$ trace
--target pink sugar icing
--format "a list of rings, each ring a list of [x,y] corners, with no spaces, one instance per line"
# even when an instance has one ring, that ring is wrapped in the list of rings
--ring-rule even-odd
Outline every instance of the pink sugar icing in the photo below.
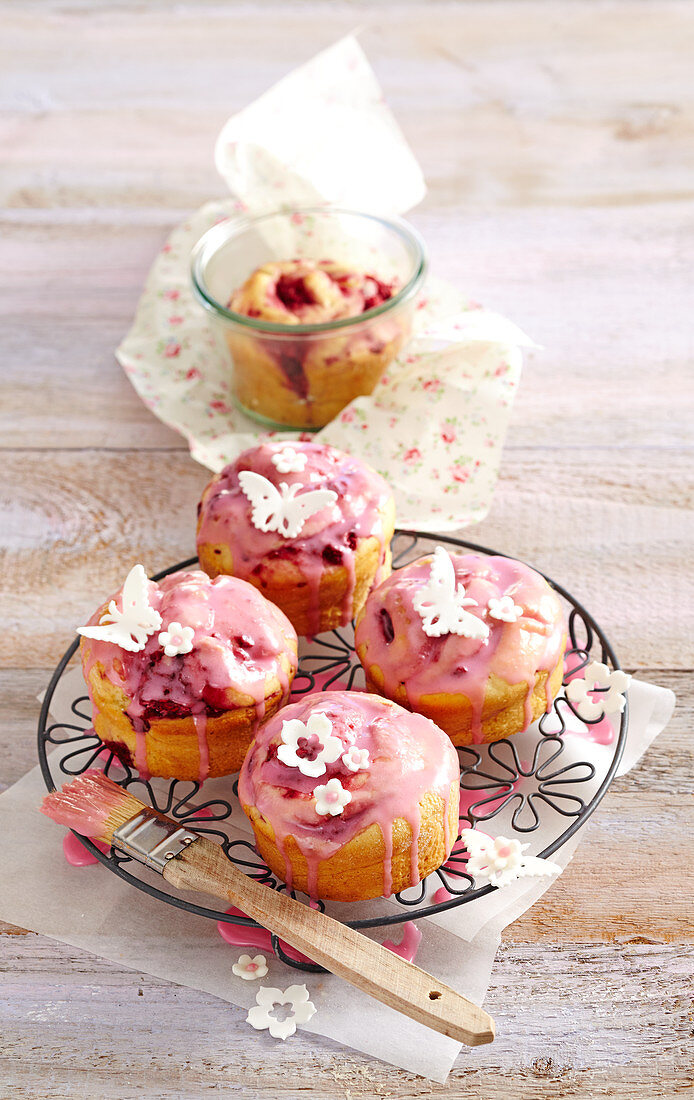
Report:
[[[404,686],[408,706],[417,711],[432,694],[450,694],[468,698],[472,708],[472,742],[482,742],[482,709],[488,678],[492,673],[513,685],[525,681],[529,687],[525,705],[525,729],[531,723],[530,697],[538,671],[550,672],[556,667],[563,650],[566,629],[560,601],[543,577],[522,563],[505,557],[451,553],[457,582],[464,583],[466,595],[478,602],[466,610],[485,621],[490,631],[485,641],[452,634],[431,638],[423,631],[422,620],[414,607],[415,596],[429,580],[432,556],[423,557],[397,571],[370,594],[356,630],[355,641],[362,662],[369,668],[376,665],[384,675],[384,695],[391,696]],[[517,622],[498,621],[487,613],[488,600],[508,595],[524,610]],[[553,701],[547,688],[547,710]]]
[[[237,578],[221,576],[211,580],[203,571],[181,572],[168,575],[159,582],[149,581],[148,602],[162,617],[162,631],[173,621],[194,628],[193,647],[189,653],[168,657],[158,640],[159,630],[150,635],[143,650],[131,654],[111,642],[89,639],[83,651],[83,667],[91,695],[89,672],[99,663],[107,680],[124,690],[131,701],[126,712],[137,734],[135,764],[141,775],[148,776],[145,737],[151,718],[194,717],[200,752],[200,781],[206,779],[210,765],[206,732],[207,718],[239,706],[255,705],[257,720],[263,719],[268,682],[277,677],[286,699],[290,681],[279,660],[284,654],[294,672],[298,664],[291,643],[297,636],[287,617],[251,585]],[[90,618],[90,626],[99,623],[101,608]],[[240,698],[238,702],[230,704],[229,691]],[[114,598],[119,609],[122,605],[120,591]]]
[[[232,924],[219,920],[217,927],[220,936],[228,943],[234,946],[249,946],[268,952],[273,952],[271,934],[265,928]],[[384,941],[382,946],[410,962],[414,962],[422,939],[422,934],[413,922],[405,922],[401,942],[397,944],[391,940]],[[311,959],[294,949],[284,941],[280,940],[280,946],[284,953],[296,961],[312,963]],[[247,915],[234,906],[225,911],[231,915],[242,917]]]
[[[206,489],[201,502],[197,544],[229,545],[235,575],[261,584],[269,562],[280,557],[292,560],[305,579],[311,604],[311,631],[318,632],[320,624],[319,592],[321,579],[327,567],[341,565],[347,570],[349,583],[342,605],[342,626],[352,619],[352,599],[355,583],[355,550],[358,538],[373,537],[379,539],[381,568],[386,555],[385,534],[380,512],[393,494],[384,479],[364,463],[329,446],[310,442],[292,442],[291,447],[308,458],[304,470],[296,473],[279,473],[271,457],[286,448],[287,443],[268,443],[246,451],[217,475]],[[240,488],[238,476],[242,470],[251,470],[262,475],[276,486],[283,482],[307,489],[329,489],[337,494],[338,500],[307,519],[298,536],[291,539],[277,533],[260,531],[253,525],[251,504]]]
[[[87,849],[78,837],[74,833],[70,832],[63,837],[63,852],[66,860],[69,865],[75,867],[82,867],[94,865],[99,862],[95,856],[90,852]],[[97,847],[105,854],[109,851],[109,846],[98,841],[95,841]]]
[[[411,848],[411,885],[418,883],[419,803],[429,791],[437,793],[444,801],[446,822],[451,785],[459,780],[458,757],[449,740],[434,723],[377,696],[361,692],[329,691],[307,696],[276,714],[259,730],[244,763],[239,780],[239,797],[243,807],[255,807],[273,828],[278,848],[285,856],[287,884],[291,887],[291,865],[286,856],[286,840],[291,835],[307,861],[309,894],[317,897],[318,864],[329,858],[363,830],[375,823],[379,826],[385,843],[384,897],[392,893],[392,822],[400,817],[409,823],[414,838]],[[305,777],[298,768],[285,766],[277,757],[283,722],[293,718],[306,722],[313,711],[326,714],[332,723],[332,735],[341,739],[346,750],[351,746],[369,750],[369,769],[352,774],[339,757],[320,778]],[[336,776],[353,798],[338,816],[330,817],[316,814],[313,790]],[[446,852],[450,848],[446,825]]]

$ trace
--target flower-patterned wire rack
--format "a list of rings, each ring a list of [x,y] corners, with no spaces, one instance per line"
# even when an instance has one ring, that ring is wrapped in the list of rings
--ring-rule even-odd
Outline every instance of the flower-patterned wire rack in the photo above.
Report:
[[[549,712],[537,724],[537,738],[530,761],[521,760],[514,739],[505,738],[490,744],[460,748],[461,780],[461,827],[483,826],[507,810],[509,834],[521,840],[534,832],[549,812],[568,823],[537,856],[549,858],[587,821],[609,788],[622,756],[628,729],[628,705],[622,710],[604,775],[598,776],[591,760],[563,762],[568,714],[579,717],[572,703],[561,691]],[[104,746],[92,728],[87,694],[72,700],[71,710],[75,722],[49,722],[49,712],[54,693],[80,643],[78,638],[63,655],[46,690],[38,725],[38,754],[43,777],[49,790],[99,763],[103,770],[145,803],[220,842],[228,858],[252,878],[280,891],[287,889],[267,868],[250,840],[230,837],[222,826],[245,817],[239,806],[221,797],[206,798],[201,782],[174,780],[145,780]],[[418,886],[394,897],[400,910],[344,923],[361,930],[388,926],[446,911],[488,894],[497,887],[490,884],[478,887],[466,871],[467,853],[456,844],[446,864]],[[351,628],[342,628],[312,639],[301,657],[293,686],[293,698],[314,690],[358,689],[362,671],[355,653]],[[167,892],[162,879],[120,852],[105,853],[90,840],[79,837],[90,853],[120,878],[143,891],[185,911],[229,924],[258,927],[250,918],[207,907]],[[567,605],[568,637],[566,660],[571,677],[595,659],[616,669],[620,668],[612,647],[595,620],[568,591],[546,578]],[[497,551],[447,536],[433,536],[398,530],[393,543],[393,568],[399,568],[441,544],[490,556]],[[320,972],[323,968],[289,957],[273,934],[272,945],[279,959],[297,969]],[[195,557],[164,570],[153,579],[197,564]],[[583,784],[590,784],[584,798],[575,790]],[[432,897],[431,879],[441,884]],[[588,727],[600,723],[580,719]],[[310,904],[324,910],[321,900]],[[49,755],[50,749],[70,750]]]

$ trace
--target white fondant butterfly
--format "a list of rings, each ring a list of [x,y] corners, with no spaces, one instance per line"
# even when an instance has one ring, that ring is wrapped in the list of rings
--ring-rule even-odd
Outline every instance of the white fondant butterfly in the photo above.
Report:
[[[414,597],[414,608],[422,619],[424,632],[431,637],[438,637],[451,633],[484,641],[489,636],[489,626],[482,620],[464,609],[469,606],[477,606],[477,601],[465,595],[465,589],[462,583],[456,584],[455,569],[449,553],[442,547],[437,547],[435,551],[428,582]]]
[[[274,531],[288,538],[294,538],[299,535],[307,519],[327,506],[335,503],[338,498],[334,491],[321,489],[307,491],[296,495],[303,486],[295,483],[290,486],[282,481],[278,488],[264,476],[251,471],[241,471],[239,475],[239,483],[252,508],[252,522],[257,529],[263,531]]]
[[[145,647],[148,637],[161,627],[162,621],[160,614],[149,605],[147,585],[148,581],[146,573],[142,565],[138,564],[131,569],[124,583],[122,591],[122,611],[118,609],[115,600],[111,600],[107,611],[101,616],[99,625],[79,627],[76,632],[88,638],[112,643],[130,652],[138,652]]]
[[[461,838],[469,854],[465,869],[475,880],[476,885],[491,884],[501,887],[521,877],[538,877],[547,876],[562,871],[560,866],[545,859],[524,854],[530,844],[522,844],[517,840],[500,836],[495,838],[471,828],[461,830]]]

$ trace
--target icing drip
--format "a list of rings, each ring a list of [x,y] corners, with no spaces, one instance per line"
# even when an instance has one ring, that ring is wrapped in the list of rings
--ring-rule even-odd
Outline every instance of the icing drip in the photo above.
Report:
[[[219,920],[217,927],[220,936],[228,943],[234,946],[248,946],[260,949],[269,953],[273,952],[271,934],[264,928],[230,924]],[[411,962],[415,961],[422,938],[422,934],[412,922],[406,922],[403,927],[403,935],[399,945],[390,940],[383,941],[383,947]],[[312,963],[313,961],[280,939],[279,943],[283,952],[295,961]],[[226,910],[227,914],[246,918],[245,913],[234,906]]]
[[[459,774],[458,756],[447,738],[432,722],[420,715],[410,714],[376,696],[358,692],[337,691],[311,695],[283,709],[260,730],[246,758],[239,778],[239,797],[244,807],[255,807],[273,828],[276,845],[285,858],[287,884],[291,889],[291,865],[286,852],[287,839],[292,836],[307,862],[309,894],[317,897],[318,871],[321,863],[374,823],[379,827],[385,846],[383,895],[388,896],[392,889],[393,823],[398,818],[406,820],[412,829],[411,862],[411,885],[418,883],[420,814],[419,803],[430,790],[441,796],[446,813],[452,784],[457,782]],[[303,775],[298,768],[286,766],[277,756],[283,722],[297,718],[305,723],[312,711],[327,714],[332,724],[332,735],[342,741],[345,753],[352,747],[369,752],[367,769],[354,772],[338,757],[319,778]],[[314,789],[334,777],[352,796],[339,815],[325,817],[316,814]]]
[[[284,656],[292,670],[296,671],[296,657],[292,648],[295,632],[281,610],[269,604],[255,588],[236,578],[219,577],[212,581],[203,571],[172,573],[157,583],[148,581],[148,600],[166,624],[174,621],[195,631],[191,651],[169,657],[153,634],[140,652],[127,652],[109,642],[91,639],[83,645],[83,667],[91,695],[94,695],[89,673],[98,665],[100,675],[124,691],[130,701],[126,711],[136,735],[135,765],[142,776],[147,778],[146,735],[151,720],[193,716],[200,749],[200,780],[208,775],[207,718],[237,707],[255,706],[258,721],[264,716],[267,684],[277,678],[286,696],[290,676],[281,668],[280,657]],[[98,622],[100,610],[89,621]]]
[[[207,738],[207,717],[205,713],[198,713],[193,715],[193,719],[198,739],[200,763],[199,764],[199,781],[202,782],[206,779],[209,773],[209,750]]]
[[[342,566],[347,572],[348,583],[342,606],[342,626],[352,619],[352,600],[355,583],[355,552],[359,538],[375,537],[379,544],[379,569],[383,570],[386,552],[386,536],[380,514],[392,495],[384,479],[364,464],[328,446],[309,442],[295,444],[295,449],[308,459],[303,469],[281,474],[281,480],[290,486],[300,486],[302,492],[319,489],[332,490],[337,499],[306,519],[298,535],[290,539],[276,531],[259,531],[252,522],[252,506],[239,484],[239,475],[245,471],[252,471],[275,483],[280,479],[273,460],[287,445],[280,443],[265,444],[247,451],[218,474],[205,491],[201,505],[197,538],[198,546],[229,546],[235,576],[243,578],[261,588],[278,558],[294,564],[307,586],[312,632],[320,630],[320,583],[327,569]]]
[[[400,944],[396,945],[393,941],[389,940],[383,941],[382,946],[410,962],[414,962],[416,958],[422,938],[422,934],[413,922],[406,922],[403,926],[403,934]]]
[[[466,610],[484,622],[489,629],[485,639],[452,634],[429,638],[422,629],[422,622],[414,601],[430,579],[432,557],[421,558],[395,573],[371,594],[356,629],[355,642],[366,669],[379,668],[384,677],[383,694],[399,699],[403,691],[410,709],[426,709],[425,698],[435,694],[457,695],[469,699],[473,744],[482,742],[482,709],[487,683],[492,672],[510,684],[526,683],[528,688],[524,701],[525,727],[532,721],[532,692],[538,670],[551,673],[560,659],[565,635],[564,618],[558,598],[540,575],[518,561],[497,556],[482,557],[471,554],[451,554],[457,583],[463,583],[466,595],[477,602]],[[487,616],[488,601],[508,595],[523,609],[523,615],[511,623]],[[547,711],[552,703],[550,690],[545,688]]]
[[[63,839],[63,852],[66,860],[69,865],[75,867],[82,867],[94,865],[99,862],[95,856],[90,852],[86,848],[80,839],[74,833],[68,832]],[[97,841],[93,841],[100,850],[105,854],[109,852],[109,846]]]

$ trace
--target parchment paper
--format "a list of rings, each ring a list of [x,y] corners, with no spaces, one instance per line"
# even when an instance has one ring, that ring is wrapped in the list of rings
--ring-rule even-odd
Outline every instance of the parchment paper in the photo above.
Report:
[[[253,1004],[257,985],[234,976],[231,967],[243,950],[230,947],[218,935],[214,921],[185,913],[131,888],[99,864],[79,869],[67,865],[62,852],[63,830],[36,811],[46,788],[37,767],[0,797],[0,835],[12,835],[14,843],[5,849],[5,874],[0,881],[0,918],[125,965],[214,995],[245,1009]],[[459,1044],[418,1025],[368,998],[334,976],[303,975],[272,958],[268,976],[262,983],[284,987],[305,981],[318,1012],[304,1028],[403,1068],[443,1082],[460,1051]],[[423,937],[417,963],[479,1004],[484,998],[501,931],[551,887],[552,879],[526,879],[442,914],[418,922]],[[629,691],[630,727],[621,773],[633,766],[670,719],[675,699],[670,691],[632,680]],[[53,701],[53,719],[71,722],[70,703],[85,690],[79,669],[65,675]],[[576,760],[591,757],[604,774],[606,756],[613,751],[576,735],[570,750]],[[384,899],[369,904],[328,906],[328,912],[344,918],[380,914],[395,904]],[[232,777],[206,782],[199,803],[218,794],[233,802]],[[580,840],[580,832],[551,859],[565,868]],[[549,833],[544,825],[532,838],[532,852],[540,851]],[[235,815],[238,836],[248,837],[249,827],[240,809]],[[398,929],[379,930],[377,938],[399,940]],[[248,1028],[249,1059],[257,1033]],[[474,1067],[476,1052],[465,1049],[463,1056]],[[489,830],[495,835],[503,831],[498,817]],[[521,736],[534,745],[538,738],[531,731]],[[526,746],[516,738],[521,756]],[[562,766],[570,761],[564,753]]]

